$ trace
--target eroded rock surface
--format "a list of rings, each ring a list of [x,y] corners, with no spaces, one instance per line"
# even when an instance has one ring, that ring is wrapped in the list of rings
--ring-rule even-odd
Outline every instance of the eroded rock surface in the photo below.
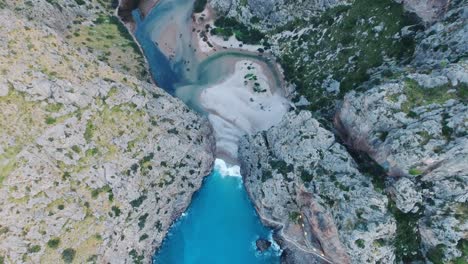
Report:
[[[88,41],[79,45],[67,36],[69,32],[58,25],[45,23],[46,17],[29,17],[28,5],[16,4],[17,10],[1,9],[0,44],[0,263],[60,263],[65,260],[77,263],[123,263],[148,262],[172,223],[187,207],[194,192],[200,187],[203,177],[210,173],[213,161],[213,140],[211,128],[207,121],[189,110],[183,103],[150,84],[132,76],[124,68],[112,67],[113,63],[96,59],[96,53],[86,49]],[[34,1],[41,8],[38,12],[52,13],[57,11],[50,1]],[[63,5],[64,13],[74,10],[85,10],[74,1],[69,1],[70,9]],[[79,26],[86,26],[93,23],[85,18],[80,19]],[[109,25],[107,33],[113,34],[114,27]],[[7,1],[7,7],[14,6],[14,1]]]
[[[263,133],[241,140],[240,154],[245,185],[259,213],[266,223],[282,228],[279,234],[281,242],[286,249],[289,260],[296,259],[296,263],[314,263],[321,260],[308,252],[317,252],[338,263],[373,263],[379,261],[390,263],[394,261],[394,254],[389,242],[394,236],[396,227],[394,218],[387,212],[387,196],[375,191],[371,180],[358,171],[354,162],[344,147],[337,143],[333,134],[325,129],[306,110],[297,114],[293,112],[289,113],[280,124]]]
[[[447,12],[445,18],[421,33],[413,61],[406,69],[400,70],[399,74],[363,93],[353,92],[346,95],[336,117],[335,122],[343,138],[351,147],[365,152],[385,170],[387,176],[386,181],[388,193],[398,209],[395,213],[401,217],[398,224],[400,231],[411,226],[406,232],[406,237],[414,237],[410,240],[397,240],[401,244],[396,248],[408,256],[423,255],[435,264],[450,261],[466,261],[467,253],[463,248],[467,245],[468,231],[467,215],[465,210],[468,197],[468,138],[467,133],[468,101],[468,64],[466,60],[467,48],[466,44],[468,33],[466,9],[463,5],[455,5],[453,9]],[[408,252],[419,252],[414,255]]]
[[[283,26],[292,21],[296,20],[308,19],[314,14],[336,5],[351,2],[346,0],[310,0],[300,1],[278,0],[274,1],[268,0],[247,0],[243,1],[239,0],[210,0],[210,4],[218,13],[229,16],[235,17],[244,24],[255,24],[264,30],[272,29],[273,28]]]

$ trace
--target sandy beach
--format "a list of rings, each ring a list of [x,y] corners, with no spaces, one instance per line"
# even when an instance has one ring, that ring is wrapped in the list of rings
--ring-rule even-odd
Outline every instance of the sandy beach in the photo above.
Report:
[[[278,91],[266,74],[264,69],[260,64],[247,60],[239,60],[235,65],[234,72],[230,75],[221,83],[208,87],[201,92],[199,100],[204,109],[209,113],[208,116],[213,126],[217,140],[217,155],[231,162],[237,162],[237,147],[239,138],[246,134],[252,134],[261,130],[265,130],[278,123],[289,108],[289,102]]]

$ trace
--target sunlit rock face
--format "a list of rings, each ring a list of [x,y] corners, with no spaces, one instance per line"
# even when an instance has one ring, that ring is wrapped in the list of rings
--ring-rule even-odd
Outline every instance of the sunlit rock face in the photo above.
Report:
[[[0,17],[4,22],[0,28],[0,80],[0,208],[0,263],[52,263],[67,262],[128,263],[139,260],[149,262],[157,245],[161,243],[169,226],[188,207],[192,195],[201,185],[203,178],[212,171],[214,143],[211,127],[206,119],[188,109],[183,103],[160,89],[130,73],[134,70],[120,67],[122,60],[115,62],[111,56],[122,56],[129,67],[140,63],[131,43],[108,17],[112,11],[109,7],[99,5],[94,9],[87,9],[73,1],[53,5],[46,1],[32,1],[32,6],[19,4],[15,1],[6,1],[6,9],[0,10]],[[63,14],[73,14],[63,26],[55,26]],[[117,46],[104,47],[106,37],[97,34],[104,32]],[[57,17],[36,17],[35,11],[51,16],[57,12]],[[97,55],[111,51],[108,60]],[[81,36],[89,36],[90,40],[82,39],[77,43]]]
[[[306,111],[288,113],[280,123],[267,131],[241,140],[239,151],[241,162],[241,173],[244,177],[245,186],[264,221],[282,229],[278,234],[283,247],[288,253],[287,259],[296,263],[313,263],[320,260],[321,253],[329,260],[341,263],[393,262],[395,258],[392,246],[385,244],[392,240],[395,235],[396,223],[387,208],[388,199],[381,193],[375,190],[372,181],[359,171],[356,164],[344,147],[337,143],[333,134],[325,129]]]

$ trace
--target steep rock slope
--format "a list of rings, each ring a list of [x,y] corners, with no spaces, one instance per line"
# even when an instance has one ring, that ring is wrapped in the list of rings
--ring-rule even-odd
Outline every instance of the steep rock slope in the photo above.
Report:
[[[50,3],[61,4],[54,1],[34,1],[36,5],[45,7],[37,11],[51,16],[31,16],[31,2],[2,1],[2,8],[18,5],[16,10],[1,9],[0,42],[0,206],[0,263],[59,263],[63,262],[86,263],[131,263],[148,262],[173,221],[189,204],[192,194],[200,187],[203,177],[211,172],[213,139],[208,122],[193,113],[179,101],[171,97],[161,90],[128,74],[124,68],[110,67],[114,63],[98,60],[96,50],[90,50],[87,43],[97,41],[92,33],[87,41],[77,43],[67,36],[69,31],[59,25],[47,23],[61,17],[50,18],[57,11]],[[58,12],[74,10],[89,10],[72,0]],[[88,21],[84,16],[75,26],[99,27],[92,22],[95,18],[91,14]],[[84,1],[86,6],[99,4],[93,1]],[[119,36],[111,26],[106,31]],[[139,63],[127,58],[128,63]]]
[[[467,177],[466,170],[467,62],[467,1],[402,1],[404,6],[392,1],[355,1],[349,5],[333,7],[309,19],[267,29],[253,22],[253,26],[265,31],[265,37],[284,68],[286,77],[296,86],[296,106],[301,109],[308,109],[328,128],[337,132],[358,162],[361,177],[355,178],[373,191],[369,192],[359,184],[353,185],[357,192],[377,193],[384,197],[385,215],[394,220],[393,229],[381,240],[376,238],[372,245],[355,239],[341,227],[347,223],[336,217],[336,204],[344,203],[339,196],[348,193],[348,188],[342,188],[329,197],[328,205],[322,205],[322,209],[336,218],[314,217],[328,223],[327,233],[308,227],[300,228],[301,221],[313,226],[313,222],[306,217],[305,208],[312,211],[316,206],[297,191],[298,187],[291,187],[307,179],[313,186],[322,184],[323,178],[332,181],[336,178],[334,170],[322,170],[321,166],[311,166],[310,170],[325,174],[319,179],[297,169],[307,153],[321,148],[308,143],[307,131],[317,131],[303,118],[299,118],[303,131],[298,133],[292,113],[283,121],[281,129],[277,127],[244,141],[241,151],[246,186],[259,212],[270,225],[284,227],[279,231],[280,241],[291,254],[283,259],[287,263],[309,263],[307,246],[315,246],[336,262],[375,263],[383,255],[385,262],[402,262],[463,263],[467,261],[468,236],[466,219]],[[306,191],[314,195],[322,194],[319,187],[311,188],[304,184]],[[290,151],[285,147],[278,150],[277,145],[283,144],[300,148]],[[241,13],[228,13],[244,23]],[[416,12],[419,17],[404,12],[403,7]],[[332,160],[328,166],[340,168],[340,163]],[[293,206],[301,209],[288,218]],[[349,246],[353,240],[361,252]],[[380,251],[372,248],[381,245],[386,249]],[[321,238],[332,244],[315,242]],[[356,209],[352,202],[346,201],[351,209]],[[313,237],[308,239],[304,238],[304,231]],[[353,182],[343,176],[345,182]],[[337,242],[339,236],[342,246]]]
[[[413,62],[407,69],[403,69],[380,85],[362,93],[351,93],[347,94],[335,120],[339,131],[344,139],[351,147],[365,152],[385,170],[388,193],[394,201],[401,219],[402,236],[408,236],[408,231],[412,233],[411,238],[397,247],[408,260],[420,259],[423,254],[435,264],[450,260],[462,261],[467,259],[468,231],[466,205],[468,197],[468,138],[467,134],[468,100],[468,63],[466,59],[468,48],[466,44],[468,40],[467,7],[453,8],[447,13],[444,20],[433,25],[421,34]],[[405,227],[412,227],[404,231]]]
[[[149,79],[145,69],[144,59],[137,45],[130,34],[114,15],[114,12],[118,2],[114,1],[80,0],[38,0],[34,1],[22,0],[15,1],[9,0],[3,0],[5,7],[13,11],[20,16],[25,17],[33,23],[50,27],[59,35],[63,38],[63,41],[75,47],[79,50],[84,50],[94,55],[98,60],[107,64],[119,71],[130,74],[140,79]]]
[[[388,213],[386,196],[376,192],[370,179],[359,172],[355,163],[344,147],[337,143],[333,134],[325,129],[312,117],[310,112],[304,111],[297,114],[291,111],[280,124],[265,132],[243,139],[240,146],[240,156],[245,185],[259,213],[266,223],[282,228],[279,234],[290,263],[315,263],[320,259],[308,252],[318,249],[317,253],[324,254],[335,263],[392,263],[395,259],[391,244],[396,227],[394,218]]]
[[[265,31],[285,25],[289,22],[310,17],[314,14],[336,5],[350,2],[346,0],[305,0],[301,1],[281,0],[272,1],[268,0],[211,0],[210,4],[219,14],[234,17],[242,23],[247,25],[251,24]]]

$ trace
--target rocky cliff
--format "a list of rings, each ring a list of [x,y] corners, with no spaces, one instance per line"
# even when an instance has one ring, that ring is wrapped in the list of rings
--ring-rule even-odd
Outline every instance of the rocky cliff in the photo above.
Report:
[[[246,187],[265,222],[278,228],[278,240],[286,250],[283,262],[288,263],[312,263],[318,261],[341,263],[413,263],[417,262],[444,263],[466,263],[468,242],[466,202],[467,196],[467,90],[467,5],[462,1],[405,1],[401,4],[390,1],[356,1],[322,10],[306,20],[288,19],[296,22],[267,28],[252,21],[253,26],[263,31],[271,49],[284,67],[286,77],[296,88],[295,100],[297,108],[309,111],[319,120],[321,125],[307,112],[291,113],[277,126],[263,133],[244,139],[240,151]],[[246,12],[231,11],[235,1],[214,1],[216,9],[223,10],[220,2],[231,4],[228,14],[245,23]],[[262,9],[252,1],[247,1],[251,13]],[[335,136],[324,128],[336,132]],[[417,12],[412,15],[404,10]]]
[[[318,13],[326,9],[339,4],[347,3],[347,0],[306,0],[302,1],[280,0],[273,1],[267,0],[211,0],[210,4],[219,14],[234,17],[242,23],[256,27],[266,31],[280,27],[296,20],[301,20],[309,18]]]
[[[0,1],[0,36],[0,181],[0,263],[139,263],[148,262],[174,220],[189,204],[192,194],[200,187],[203,177],[210,172],[213,161],[213,139],[210,126],[207,121],[190,111],[183,103],[142,79],[141,72],[145,67],[141,56],[132,45],[132,41],[111,15],[109,7],[93,1],[39,1]]]
[[[335,119],[338,130],[347,144],[353,148],[365,152],[385,170],[387,187],[387,192],[394,202],[402,219],[400,226],[411,224],[412,240],[406,240],[407,244],[397,245],[397,249],[409,254],[410,251],[420,252],[434,263],[451,260],[466,261],[467,254],[466,249],[468,234],[467,214],[465,209],[468,196],[468,153],[467,120],[468,64],[466,60],[468,35],[467,16],[468,8],[454,6],[445,16],[443,20],[433,25],[420,34],[413,61],[408,66],[386,80],[381,84],[363,93],[352,92],[346,95]]]
[[[320,263],[320,258],[310,252],[324,255],[334,263],[392,263],[395,258],[390,242],[395,235],[396,225],[395,220],[387,208],[387,197],[375,190],[370,178],[360,173],[355,162],[343,146],[336,142],[334,135],[325,129],[312,117],[310,112],[304,111],[297,114],[291,111],[280,124],[265,132],[242,140],[240,148],[241,167],[245,185],[259,213],[265,222],[281,228],[280,235],[287,253],[292,252],[288,263]]]

